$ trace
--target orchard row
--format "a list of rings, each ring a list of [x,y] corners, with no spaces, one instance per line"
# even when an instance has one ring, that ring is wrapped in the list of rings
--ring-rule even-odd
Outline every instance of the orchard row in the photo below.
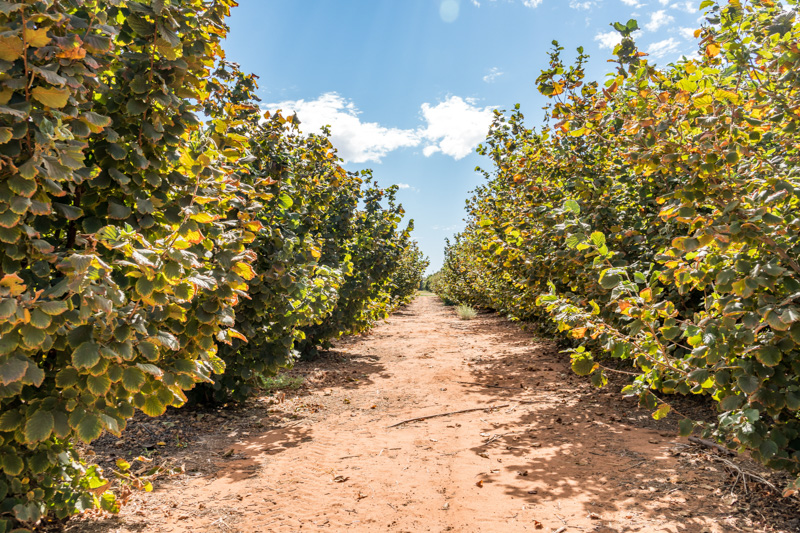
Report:
[[[495,309],[517,319],[538,322],[565,338],[574,371],[602,387],[607,381],[604,357],[630,360],[635,377],[622,393],[635,396],[660,419],[671,411],[670,394],[706,395],[719,406],[716,424],[699,424],[680,415],[682,434],[700,431],[773,467],[800,475],[800,113],[800,29],[797,0],[729,0],[721,2],[703,1],[706,18],[696,55],[666,66],[657,66],[638,50],[631,36],[638,28],[636,21],[614,24],[622,39],[614,51],[617,66],[603,85],[583,80],[586,57],[581,49],[575,66],[564,65],[556,42],[548,67],[538,79],[540,93],[550,97],[547,125],[536,131],[525,126],[519,107],[507,117],[499,112],[481,152],[493,160],[494,168],[469,202],[467,227],[447,248],[444,268],[429,280],[429,286],[446,300]],[[800,490],[800,480],[786,488],[787,495]]]
[[[120,434],[137,409],[153,417],[187,402],[187,390],[198,401],[246,398],[262,378],[341,335],[363,331],[413,296],[427,263],[401,223],[404,211],[395,201],[396,188],[379,189],[368,172],[345,172],[326,135],[302,135],[296,118],[262,112],[254,95],[256,80],[226,61],[220,43],[227,31],[225,20],[235,0],[29,0],[0,3],[0,409],[0,532],[33,527],[45,517],[61,519],[94,506],[115,512],[119,505],[102,471],[81,461],[71,442],[91,442],[105,432]]]

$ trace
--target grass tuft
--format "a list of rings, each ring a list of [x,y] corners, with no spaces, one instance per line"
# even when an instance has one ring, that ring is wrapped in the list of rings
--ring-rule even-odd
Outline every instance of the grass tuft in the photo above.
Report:
[[[261,379],[261,388],[268,392],[282,390],[294,390],[300,388],[304,382],[304,378],[299,376],[291,376],[282,373],[275,376],[263,377]]]
[[[477,311],[470,306],[466,305],[460,305],[456,307],[456,311],[460,319],[465,320],[469,320],[474,319],[477,315]]]

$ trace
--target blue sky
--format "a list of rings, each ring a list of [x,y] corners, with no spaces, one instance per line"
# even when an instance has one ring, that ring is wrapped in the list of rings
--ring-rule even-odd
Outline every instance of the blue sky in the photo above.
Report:
[[[608,24],[635,18],[642,29],[636,37],[641,50],[649,53],[652,60],[663,65],[698,49],[692,32],[702,24],[698,0],[241,0],[229,21],[232,30],[225,44],[228,59],[259,76],[259,95],[265,108],[297,112],[305,130],[316,131],[324,124],[331,125],[333,142],[350,171],[371,167],[381,186],[400,185],[399,199],[415,223],[414,237],[431,260],[431,273],[442,265],[444,239],[463,228],[465,199],[484,178],[474,170],[477,165],[490,170],[490,161],[473,152],[487,132],[493,109],[510,109],[519,102],[530,127],[541,123],[545,99],[536,92],[535,79],[547,63],[547,52],[555,38],[565,47],[564,60],[571,60],[581,44],[591,56],[587,78],[601,80],[610,69],[609,60],[617,35]]]

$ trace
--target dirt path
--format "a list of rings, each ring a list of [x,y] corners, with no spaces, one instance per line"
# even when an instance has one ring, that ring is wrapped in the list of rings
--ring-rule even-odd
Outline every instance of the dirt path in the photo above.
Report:
[[[279,407],[301,418],[275,429],[223,431],[206,443],[214,473],[199,472],[170,482],[125,509],[119,518],[84,525],[86,531],[241,532],[294,532],[301,531],[480,532],[552,531],[577,532],[706,532],[749,531],[721,496],[721,471],[713,463],[675,457],[675,437],[663,429],[643,428],[636,422],[649,416],[616,399],[616,392],[601,393],[571,374],[552,344],[540,342],[499,317],[483,314],[471,321],[461,321],[435,297],[423,296],[368,335],[341,342],[336,349],[348,359],[348,377],[329,387],[315,387],[294,399],[288,397]],[[488,410],[429,419],[387,428],[404,419],[482,406]],[[328,371],[318,370],[309,379],[319,378]]]

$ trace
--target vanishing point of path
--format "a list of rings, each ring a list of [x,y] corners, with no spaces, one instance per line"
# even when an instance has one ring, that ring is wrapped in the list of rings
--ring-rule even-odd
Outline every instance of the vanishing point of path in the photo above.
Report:
[[[539,341],[502,318],[487,313],[463,322],[434,296],[424,295],[369,334],[339,342],[335,350],[348,359],[334,385],[312,384],[328,372],[308,370],[309,388],[287,394],[280,407],[300,416],[289,423],[226,433],[222,426],[198,453],[210,456],[215,470],[169,481],[125,508],[120,518],[85,525],[86,531],[211,532],[304,532],[308,531],[407,532],[706,532],[743,531],[733,525],[730,510],[704,478],[709,467],[689,468],[672,452],[678,442],[667,426],[644,428],[634,422],[650,414],[617,399],[618,391],[596,391],[584,379],[574,376],[553,344]],[[407,419],[473,408],[487,409],[390,426]]]

